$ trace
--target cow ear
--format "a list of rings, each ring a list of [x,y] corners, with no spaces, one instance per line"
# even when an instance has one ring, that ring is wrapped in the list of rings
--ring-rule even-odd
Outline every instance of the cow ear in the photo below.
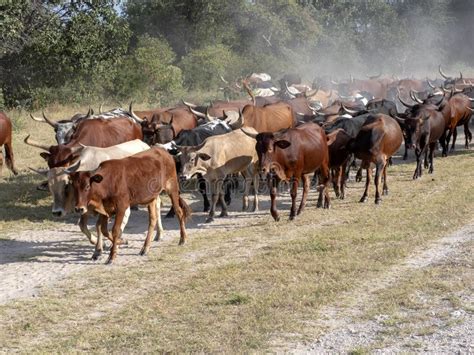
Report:
[[[200,153],[196,156],[204,161],[206,161],[212,158],[207,154],[205,153]]]
[[[41,152],[40,155],[44,160],[48,160],[50,156],[50,153],[45,152]]]
[[[329,134],[331,135],[327,135],[327,145],[329,146],[334,143],[335,139],[336,141],[337,134]]]
[[[99,183],[103,180],[103,176],[99,174],[95,174],[97,175],[93,175],[90,179],[91,184],[93,182]]]
[[[275,145],[280,148],[283,149],[289,148],[288,147],[292,144],[289,141],[285,140],[279,140],[275,142]]]

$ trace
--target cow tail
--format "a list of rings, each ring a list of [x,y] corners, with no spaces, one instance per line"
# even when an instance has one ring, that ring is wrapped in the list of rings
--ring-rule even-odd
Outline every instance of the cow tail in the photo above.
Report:
[[[4,146],[5,150],[5,161],[8,168],[12,171],[14,175],[17,175],[18,173],[15,168],[14,165],[13,155],[13,151],[10,143],[6,143]]]
[[[179,205],[183,212],[183,217],[186,222],[191,216],[192,212],[192,211],[188,204],[180,197],[179,198]]]

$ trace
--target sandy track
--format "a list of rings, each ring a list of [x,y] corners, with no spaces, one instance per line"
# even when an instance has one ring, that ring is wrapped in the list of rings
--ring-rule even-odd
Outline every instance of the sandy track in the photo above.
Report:
[[[338,297],[337,303],[320,309],[321,318],[315,321],[317,328],[326,330],[315,341],[309,344],[288,344],[283,347],[286,351],[290,350],[294,353],[322,353],[333,352],[340,353],[349,352],[358,348],[366,348],[376,343],[380,335],[385,331],[383,323],[383,315],[378,319],[367,321],[362,321],[364,312],[373,304],[378,292],[394,285],[401,281],[413,271],[446,262],[463,262],[473,267],[472,261],[472,250],[474,246],[474,223],[470,223],[456,232],[435,241],[429,246],[415,252],[400,263],[395,265],[376,279],[369,279],[354,290]],[[383,353],[388,353],[419,350],[442,353],[449,352],[472,353],[474,349],[474,313],[460,310],[451,310],[453,325],[446,327],[438,327],[434,333],[423,336],[411,335],[412,340],[418,343],[419,349],[407,349],[397,342],[396,337],[384,348],[379,350]],[[463,295],[467,304],[474,304],[474,295],[466,289]],[[440,309],[433,309],[433,315]],[[398,341],[408,340],[402,338]]]

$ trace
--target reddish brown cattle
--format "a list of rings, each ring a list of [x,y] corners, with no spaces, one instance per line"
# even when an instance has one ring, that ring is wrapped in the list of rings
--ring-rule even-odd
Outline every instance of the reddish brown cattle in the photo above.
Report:
[[[445,119],[438,106],[430,104],[417,104],[410,107],[404,117],[395,116],[404,129],[406,136],[406,143],[409,149],[415,148],[415,153],[417,160],[417,165],[412,179],[416,179],[422,176],[423,157],[429,147],[429,173],[434,173],[434,168],[433,161],[436,142],[439,141],[445,153],[446,149],[445,128],[446,124]]]
[[[0,177],[2,173],[3,162],[2,147],[3,145],[5,149],[4,159],[7,166],[13,173],[13,174],[17,175],[18,173],[14,166],[14,157],[12,145],[12,125],[10,120],[4,112],[0,112]]]
[[[295,120],[294,113],[290,105],[286,103],[280,102],[281,103],[270,104],[263,107],[258,107],[251,105],[245,106],[242,112],[243,120],[243,126],[253,127],[258,132],[276,132],[283,129],[295,127]]]
[[[254,135],[245,132],[250,136],[255,137],[257,141],[256,146],[261,173],[266,176],[270,188],[271,204],[271,213],[276,222],[280,219],[276,206],[277,188],[279,181],[291,181],[291,192],[292,204],[290,214],[290,219],[294,219],[296,215],[301,213],[305,206],[310,183],[310,174],[319,170],[320,176],[319,196],[317,207],[323,207],[323,192],[324,194],[324,208],[329,208],[330,202],[327,186],[329,179],[329,158],[326,134],[316,123],[308,122],[297,127],[275,133],[267,132]],[[297,212],[296,207],[297,188],[300,180],[303,180],[303,196]]]
[[[365,91],[370,93],[376,98],[387,98],[387,86],[383,83],[377,80],[363,80],[353,79],[348,85],[347,91],[349,95],[353,96],[360,91]]]
[[[347,164],[349,160],[351,152],[349,150],[349,143],[353,138],[348,134],[341,127],[329,133],[326,133],[328,142],[329,160],[329,164],[331,171],[331,178],[336,197],[343,199],[345,198],[345,185]]]
[[[456,94],[449,99],[448,104],[449,109],[445,111],[449,111],[449,115],[447,118],[445,115],[446,123],[446,129],[448,133],[446,137],[446,149],[449,145],[451,135],[453,136],[453,140],[451,148],[451,152],[455,149],[455,145],[457,134],[457,126],[464,125],[465,141],[465,148],[469,150],[469,144],[472,139],[472,133],[470,132],[469,125],[471,117],[473,112],[471,108],[471,101],[467,95],[461,94]]]
[[[40,154],[47,162],[50,168],[64,166],[68,166],[75,158],[75,153],[82,148],[80,144],[97,147],[108,147],[136,139],[143,139],[141,127],[128,118],[117,118],[113,120],[101,119],[96,119],[86,120],[79,123],[69,143],[62,145],[57,145],[51,146],[34,142],[27,137],[25,139],[25,143],[46,150]]]
[[[383,187],[382,194],[388,194],[387,177],[386,172],[389,159],[399,148],[403,140],[402,130],[396,120],[384,114],[376,114],[368,117],[356,138],[350,145],[350,150],[354,153],[355,157],[362,160],[361,167],[365,169],[367,174],[365,189],[360,202],[366,202],[368,199],[368,194],[372,171],[370,164],[373,163],[376,165],[375,185],[376,188],[375,201],[376,205],[381,202],[380,187],[382,173],[383,175]]]
[[[104,235],[108,237],[107,223],[108,217],[114,214],[116,215],[112,231],[112,246],[107,263],[111,263],[116,258],[118,243],[121,237],[121,225],[126,211],[131,205],[144,204],[148,206],[149,219],[148,232],[140,255],[146,255],[150,249],[151,237],[155,229],[157,220],[156,207],[156,201],[162,191],[166,191],[170,198],[176,215],[180,224],[180,236],[179,245],[185,244],[186,238],[185,220],[190,216],[190,210],[186,203],[179,197],[179,187],[173,158],[162,148],[154,147],[149,150],[123,159],[104,161],[95,172],[83,172],[73,173],[72,178],[76,201],[76,210],[82,214],[87,213],[89,207],[101,215],[101,228]],[[102,252],[102,243],[98,241],[93,258],[98,258]]]
[[[187,108],[180,107],[178,108],[174,108],[154,114],[149,120],[142,120],[143,139],[148,144],[153,145],[158,143],[163,144],[167,143],[174,139],[182,130],[189,130],[198,126],[198,118]]]

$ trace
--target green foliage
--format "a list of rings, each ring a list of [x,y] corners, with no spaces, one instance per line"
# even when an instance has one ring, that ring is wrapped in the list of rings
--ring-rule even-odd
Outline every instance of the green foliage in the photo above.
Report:
[[[119,99],[138,99],[142,101],[155,102],[161,103],[182,93],[182,74],[181,69],[173,65],[175,59],[175,55],[168,43],[164,40],[147,36],[143,36],[138,40],[138,44],[133,53],[127,56],[123,61],[119,67],[111,90],[116,94]]]
[[[223,45],[220,44],[216,45],[209,45],[200,49],[196,49],[182,59],[180,64],[183,69],[186,84],[193,89],[217,88],[221,83],[219,75],[223,75],[231,68],[233,63],[234,63],[232,50]]]

